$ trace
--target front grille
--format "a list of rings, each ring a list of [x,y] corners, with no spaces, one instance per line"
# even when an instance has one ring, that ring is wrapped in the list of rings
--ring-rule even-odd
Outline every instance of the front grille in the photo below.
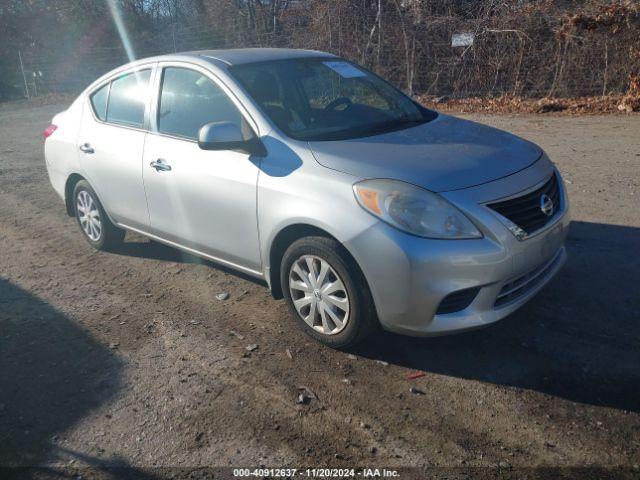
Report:
[[[488,204],[487,206],[512,222],[529,235],[530,234],[543,227],[550,221],[561,208],[559,186],[555,173],[544,185],[533,191],[522,196],[503,201]],[[545,214],[541,208],[541,197],[546,194],[550,198],[553,204],[553,209],[550,215]]]
[[[501,307],[519,299],[534,289],[544,281],[549,273],[553,270],[561,258],[561,251],[558,251],[552,260],[536,268],[508,283],[503,286],[495,300],[494,307]]]
[[[471,304],[475,298],[480,288],[468,288],[470,289],[459,290],[447,295],[441,302],[436,312],[436,315],[452,313],[463,310]]]

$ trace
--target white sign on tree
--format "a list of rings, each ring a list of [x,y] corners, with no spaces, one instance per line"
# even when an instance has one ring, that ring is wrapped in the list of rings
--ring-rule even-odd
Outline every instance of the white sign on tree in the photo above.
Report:
[[[475,34],[472,32],[464,32],[462,33],[458,33],[452,34],[452,38],[451,41],[452,47],[465,47],[473,45],[474,41]]]

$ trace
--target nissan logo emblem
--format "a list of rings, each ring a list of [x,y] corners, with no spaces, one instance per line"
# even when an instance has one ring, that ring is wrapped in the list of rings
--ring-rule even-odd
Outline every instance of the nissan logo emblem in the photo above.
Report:
[[[554,209],[554,205],[552,200],[548,195],[544,194],[540,196],[540,210],[547,216],[551,216],[553,213]]]

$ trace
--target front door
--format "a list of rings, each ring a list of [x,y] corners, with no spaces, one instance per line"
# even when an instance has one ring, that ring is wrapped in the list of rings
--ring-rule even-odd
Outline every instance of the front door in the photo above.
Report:
[[[155,132],[148,133],[144,149],[143,176],[149,211],[152,234],[244,269],[259,272],[261,268],[256,211],[256,192],[259,167],[258,161],[247,154],[233,151],[206,151],[199,148],[196,138],[200,127],[209,122],[230,121],[249,129],[241,113],[223,90],[206,72],[175,66],[165,66],[162,71],[155,117]]]

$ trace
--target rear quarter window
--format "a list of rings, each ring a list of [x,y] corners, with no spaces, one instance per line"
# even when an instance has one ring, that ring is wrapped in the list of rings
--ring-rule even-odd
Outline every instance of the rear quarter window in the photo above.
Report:
[[[103,121],[107,120],[106,119],[107,109],[107,104],[109,89],[110,84],[106,84],[90,96],[90,100],[96,117]]]

